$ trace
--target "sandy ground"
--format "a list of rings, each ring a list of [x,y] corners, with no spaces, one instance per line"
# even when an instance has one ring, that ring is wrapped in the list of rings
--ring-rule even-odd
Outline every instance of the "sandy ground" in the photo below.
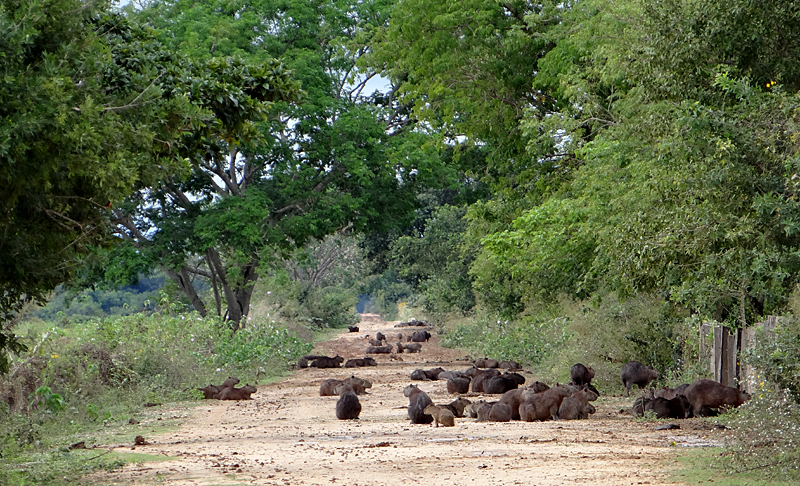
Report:
[[[659,422],[637,421],[618,411],[633,400],[619,397],[601,397],[595,404],[598,412],[585,421],[478,423],[469,418],[457,419],[455,428],[410,424],[402,391],[414,369],[441,366],[447,370],[464,370],[470,364],[460,351],[438,347],[436,336],[417,354],[401,354],[398,361],[386,355],[375,355],[379,366],[353,369],[301,369],[281,382],[260,386],[253,400],[237,402],[208,400],[191,411],[175,432],[146,437],[150,444],[136,447],[136,452],[170,456],[170,460],[129,465],[118,471],[92,476],[89,483],[184,486],[237,485],[491,485],[520,484],[540,486],[574,484],[599,485],[677,484],[667,480],[664,471],[681,448],[714,444],[719,433],[699,420],[680,421],[681,430],[656,431]],[[340,421],[335,418],[336,397],[320,397],[317,392],[322,379],[346,377],[353,373],[374,383],[368,395],[359,397],[363,408],[358,421]],[[346,358],[363,357],[367,344],[364,335],[408,333],[408,328],[397,329],[373,316],[366,316],[358,333],[345,333],[316,347],[315,354],[340,355]],[[447,403],[456,398],[447,394],[445,381],[418,382],[436,403]],[[529,383],[536,379],[529,373],[524,373]],[[130,453],[129,446],[118,450]]]

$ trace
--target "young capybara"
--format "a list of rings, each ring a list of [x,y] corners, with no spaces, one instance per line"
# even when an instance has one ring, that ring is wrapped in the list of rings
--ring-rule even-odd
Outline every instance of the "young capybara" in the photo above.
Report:
[[[393,350],[393,345],[387,345],[385,346],[369,346],[366,351],[366,354],[390,354]]]
[[[203,398],[206,399],[218,398],[218,394],[220,393],[220,387],[211,384],[206,387],[202,388],[196,388],[203,393]]]
[[[219,396],[219,400],[248,400],[252,399],[251,394],[257,391],[256,387],[247,384],[243,387],[239,388],[229,387],[224,389],[220,391]]]
[[[373,366],[377,366],[377,363],[374,358],[368,357],[362,358],[350,359],[345,362],[344,367],[348,368],[357,367]]]
[[[516,389],[525,382],[525,378],[520,374],[511,372],[507,372],[501,375],[488,378],[484,380],[483,385],[484,393],[491,394],[503,394],[510,390]]]
[[[446,427],[455,426],[455,417],[453,413],[449,410],[435,405],[429,405],[424,409],[424,413],[433,417],[435,425],[435,427],[438,427],[440,423]]]
[[[357,419],[359,416],[362,408],[357,396],[348,383],[342,383],[335,387],[335,392],[340,397],[337,402],[335,407],[336,413],[336,417],[341,420]]]
[[[338,368],[344,362],[344,358],[338,355],[332,358],[325,356],[318,357],[309,363],[309,367],[326,368]]]
[[[448,404],[442,405],[438,405],[439,407],[448,409],[452,412],[455,417],[463,417],[465,408],[470,405],[471,402],[467,399],[462,397],[459,398]]]
[[[598,395],[587,389],[583,389],[562,400],[558,413],[558,418],[562,420],[568,420],[587,419],[589,414],[587,408],[588,402],[598,399]]]
[[[685,395],[689,402],[693,410],[695,416],[710,416],[718,411],[721,412],[728,408],[737,407],[741,405],[750,399],[750,395],[736,388],[726,386],[712,380],[697,380],[685,389]]]
[[[577,363],[571,367],[571,382],[576,385],[581,386],[581,385],[591,383],[591,380],[595,377],[595,372],[592,367],[587,367],[581,363]]]
[[[499,360],[486,358],[482,358],[475,361],[474,366],[477,368],[496,368],[500,367]]]
[[[424,412],[425,408],[433,403],[429,396],[415,385],[408,385],[404,390],[404,396],[409,397],[408,416],[413,424],[428,424],[433,422],[433,417]]]
[[[472,391],[478,393],[483,393],[484,389],[483,384],[486,379],[496,376],[500,375],[499,370],[493,368],[493,369],[480,370],[472,379]]]
[[[333,379],[327,379],[322,382],[320,386],[319,393],[320,396],[335,396],[339,394],[335,392],[335,388],[340,384],[345,383],[349,385],[356,394],[366,394],[366,389],[372,387],[372,383],[367,380],[353,376],[351,376],[343,380]]]
[[[653,411],[658,419],[666,418],[683,419],[692,417],[692,408],[687,398],[683,395],[679,395],[671,399],[660,397],[648,400],[644,404],[644,411]]]
[[[448,393],[453,394],[463,394],[468,393],[470,385],[471,380],[468,378],[452,378],[447,381],[447,389]]]
[[[480,400],[471,403],[464,408],[464,413],[471,418],[477,418],[478,411],[482,405],[486,403],[484,400]]]
[[[640,389],[644,389],[651,381],[660,377],[660,373],[652,368],[647,367],[636,361],[631,361],[622,366],[621,371],[621,379],[626,389],[626,396],[629,396],[629,391],[633,384],[638,385]]]
[[[517,362],[512,360],[504,360],[499,362],[499,368],[507,369],[508,370],[519,370],[521,369],[521,365]]]
[[[559,384],[557,384],[546,391],[539,393],[534,393],[532,389],[527,389],[522,395],[523,401],[519,408],[520,419],[527,422],[540,420],[541,421],[552,419],[557,420],[559,416],[558,411],[562,401],[573,392],[569,387]]]

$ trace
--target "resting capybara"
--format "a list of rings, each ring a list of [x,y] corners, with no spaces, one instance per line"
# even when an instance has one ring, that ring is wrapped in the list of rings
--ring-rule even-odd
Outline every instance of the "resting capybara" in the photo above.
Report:
[[[460,397],[449,404],[442,405],[438,405],[439,407],[448,409],[452,412],[455,417],[463,417],[464,411],[467,406],[470,405],[470,401],[467,398]]]
[[[654,398],[663,398],[669,400],[677,396],[675,390],[667,386],[661,388],[654,391]]]
[[[647,367],[636,361],[631,361],[622,366],[621,371],[621,378],[626,390],[626,396],[629,396],[629,392],[632,385],[634,384],[638,385],[640,389],[644,389],[651,381],[660,377],[660,373],[652,368]]]
[[[653,399],[651,399],[643,396],[636,399],[633,404],[630,410],[629,409],[629,413],[635,416],[643,416],[646,404]]]
[[[464,412],[471,418],[477,418],[478,411],[482,405],[486,403],[484,400],[478,400],[480,401],[473,402],[466,406]]]
[[[338,355],[332,358],[330,357],[319,357],[309,363],[309,367],[326,368],[338,368],[344,362],[344,358]]]
[[[507,422],[511,421],[511,409],[507,404],[496,402],[494,404],[489,412],[489,421],[496,422]]]
[[[243,387],[239,388],[229,387],[224,389],[220,391],[219,396],[220,400],[251,400],[251,394],[257,391],[256,387],[247,384]]]
[[[297,368],[307,368],[309,365],[309,361],[314,360],[320,358],[325,358],[325,356],[315,355],[307,355],[300,358],[299,359],[297,363]]]
[[[206,387],[202,388],[196,388],[203,393],[203,398],[206,399],[218,398],[218,394],[220,393],[220,387],[211,384]]]
[[[498,360],[494,359],[482,358],[475,361],[474,366],[478,368],[498,368],[500,364]]]
[[[343,380],[333,379],[327,379],[322,382],[320,386],[319,393],[320,396],[334,396],[339,394],[335,392],[335,388],[340,384],[347,383],[356,394],[366,394],[366,389],[372,387],[372,383],[367,380],[353,376],[352,376]]]
[[[667,399],[662,397],[658,397],[651,400],[647,400],[644,404],[644,411],[653,411],[658,419],[667,418],[683,419],[692,417],[692,408],[687,398],[683,395],[679,395],[671,399]]]
[[[342,420],[357,419],[361,411],[361,405],[356,394],[348,383],[340,383],[334,390],[339,396],[335,409],[337,418]]]
[[[427,331],[416,331],[412,334],[411,339],[411,341],[417,343],[426,342],[433,336]]]
[[[539,420],[558,419],[558,411],[563,399],[569,396],[572,392],[570,388],[560,384],[556,384],[555,386],[541,393],[534,393],[532,389],[527,389],[522,395],[523,401],[519,408],[519,411],[521,420],[528,422]]]
[[[685,390],[691,385],[689,384],[683,384],[674,389],[676,395],[685,395]]]
[[[239,379],[235,377],[229,376],[219,387],[219,388],[221,392],[224,388],[233,387],[241,381]]]
[[[444,427],[455,426],[455,419],[454,415],[450,410],[434,405],[429,405],[424,409],[424,413],[429,415],[433,417],[436,428],[441,423]]]
[[[496,403],[499,403],[496,401],[492,402],[482,402],[480,406],[477,409],[477,421],[482,422],[486,422],[490,421],[489,416],[491,410]]]
[[[471,383],[472,391],[478,393],[483,393],[484,391],[483,384],[486,379],[496,376],[500,375],[499,370],[495,369],[488,369],[484,370],[480,370],[473,378]]]
[[[398,348],[402,348],[403,352],[411,353],[415,353],[420,352],[421,348],[422,350],[422,345],[419,343],[413,342],[406,345],[401,345],[403,344],[398,343]]]
[[[463,372],[459,371],[444,371],[438,375],[438,380],[446,381],[452,378],[466,378],[470,380],[472,379]]]
[[[366,354],[390,354],[394,348],[391,344],[386,346],[371,346],[366,349]]]
[[[564,399],[559,407],[558,418],[562,420],[571,420],[584,419],[588,418],[588,414],[587,406],[589,401],[597,400],[598,395],[587,389],[583,389]]]
[[[507,369],[508,370],[519,370],[521,369],[521,365],[517,362],[512,360],[504,360],[499,362],[499,368]]]
[[[587,367],[581,363],[577,363],[571,367],[571,382],[576,385],[581,386],[581,385],[591,383],[591,381],[595,375],[595,371],[591,367]]]
[[[413,424],[428,424],[433,422],[433,417],[424,412],[425,408],[433,403],[429,396],[415,385],[408,385],[404,390],[404,396],[409,397],[408,416]]]
[[[498,402],[504,403],[510,407],[512,419],[515,420],[520,420],[519,410],[520,404],[523,402],[522,393],[531,388],[522,388],[520,389],[516,389],[510,390],[504,393]]]
[[[710,416],[717,411],[721,412],[728,408],[737,407],[750,399],[750,395],[736,388],[726,386],[712,380],[697,380],[685,389],[685,395],[689,402],[693,410],[694,416]]]
[[[381,346],[383,345],[383,341],[378,339],[368,339],[368,343],[369,342],[371,346]]]
[[[484,380],[483,385],[484,393],[491,394],[502,394],[517,388],[525,382],[525,378],[520,374],[511,372],[507,372],[501,375],[488,378]]]
[[[377,366],[377,363],[374,358],[368,357],[363,358],[350,359],[345,362],[344,367],[348,368],[357,367],[373,366]]]
[[[468,378],[452,378],[447,381],[447,389],[448,393],[453,394],[463,394],[468,392],[469,390],[471,380]]]
[[[350,332],[359,332],[359,327],[355,326],[348,326],[349,333]]]
[[[376,334],[375,340],[376,339],[379,341],[385,341],[386,339],[385,335],[383,333],[379,332],[378,332]]]
[[[437,380],[440,373],[445,371],[440,367],[427,370],[418,369],[414,370],[411,374],[411,379],[424,381]]]

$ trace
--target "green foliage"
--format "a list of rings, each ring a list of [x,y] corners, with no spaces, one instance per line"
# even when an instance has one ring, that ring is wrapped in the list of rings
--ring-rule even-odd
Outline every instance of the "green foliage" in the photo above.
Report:
[[[756,368],[762,380],[775,385],[781,390],[785,390],[788,395],[796,404],[800,404],[800,324],[793,315],[782,320],[780,325],[770,335],[759,330],[754,346],[745,353],[743,360]]]

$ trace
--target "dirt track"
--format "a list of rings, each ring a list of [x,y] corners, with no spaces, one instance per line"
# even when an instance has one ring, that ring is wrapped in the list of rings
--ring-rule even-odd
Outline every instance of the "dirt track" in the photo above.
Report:
[[[302,369],[281,382],[260,386],[252,401],[228,402],[209,400],[194,408],[177,432],[149,437],[150,445],[136,447],[137,452],[168,455],[175,459],[127,466],[121,471],[92,477],[90,481],[106,484],[226,485],[243,484],[272,485],[496,485],[500,484],[551,485],[577,484],[596,485],[670,485],[660,468],[682,446],[707,444],[717,434],[698,421],[681,421],[681,430],[654,431],[658,423],[636,421],[617,411],[633,400],[602,396],[595,404],[598,412],[585,421],[521,423],[478,423],[469,418],[457,419],[456,426],[448,428],[409,424],[405,408],[409,402],[401,393],[413,369],[441,366],[447,370],[467,368],[469,364],[457,350],[439,348],[436,336],[417,354],[401,354],[402,361],[393,361],[386,355],[376,355],[379,366],[353,369]],[[360,397],[362,412],[358,421],[337,421],[334,410],[337,397],[318,397],[318,387],[323,378],[344,378],[353,373],[374,383],[367,396]],[[346,358],[362,357],[367,344],[363,336],[380,331],[393,336],[408,329],[393,329],[394,323],[370,320],[360,323],[360,333],[345,333],[316,347],[315,353],[333,355],[337,353]],[[443,381],[418,382],[437,404],[453,401]],[[526,373],[528,383],[535,378]]]

